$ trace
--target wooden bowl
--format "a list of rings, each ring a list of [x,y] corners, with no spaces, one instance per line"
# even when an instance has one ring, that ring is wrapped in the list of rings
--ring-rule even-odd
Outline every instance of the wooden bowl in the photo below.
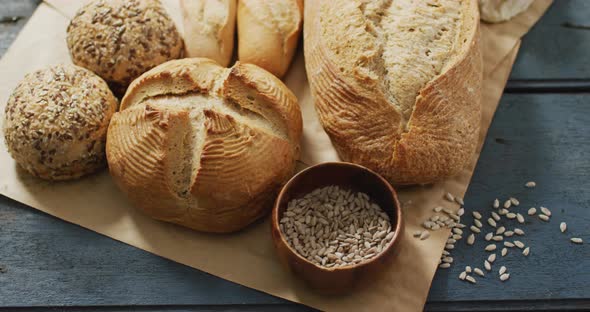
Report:
[[[297,276],[303,279],[315,290],[323,294],[341,294],[352,290],[358,281],[379,272],[381,268],[389,263],[394,253],[394,248],[402,234],[402,220],[401,209],[396,192],[386,180],[376,173],[362,166],[350,163],[340,162],[324,163],[310,167],[300,172],[287,182],[279,194],[272,211],[272,218],[271,222],[273,242],[281,262]],[[299,198],[316,189],[330,185],[335,185],[358,192],[364,192],[388,214],[395,234],[391,241],[380,254],[371,259],[361,263],[344,267],[328,268],[314,264],[299,254],[289,245],[279,227],[279,222],[291,199]]]

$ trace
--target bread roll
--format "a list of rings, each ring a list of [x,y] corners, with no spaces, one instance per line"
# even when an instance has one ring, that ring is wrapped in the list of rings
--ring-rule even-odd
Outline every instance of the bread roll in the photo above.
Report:
[[[332,1],[310,0],[305,6],[304,47],[307,73],[319,118],[341,157],[345,160],[364,165],[378,172],[395,184],[421,184],[434,182],[457,174],[468,162],[475,151],[479,133],[481,110],[482,61],[479,40],[479,20],[477,0],[399,1],[360,1],[344,0]]]
[[[91,70],[107,81],[117,93],[124,93],[125,88],[137,77],[153,67],[169,60],[179,58],[182,52],[183,42],[174,24],[158,0],[96,0],[82,7],[71,21],[67,29],[67,43],[72,59],[75,64]]]
[[[59,65],[27,74],[12,93],[6,106],[3,125],[5,140],[9,152],[19,165],[34,176],[50,180],[63,180],[74,179],[93,172],[105,166],[105,144],[107,128],[111,117],[117,108],[117,100],[102,79],[86,69],[71,65]]]
[[[212,59],[216,61],[224,67],[228,66],[231,60],[233,52],[234,42],[236,7],[236,0],[181,0],[181,5],[184,25],[185,37],[185,44],[186,56],[191,57],[203,57]]]
[[[121,104],[121,111],[115,114],[109,128],[107,143],[107,155],[110,171],[114,180],[135,205],[154,218],[183,225],[197,230],[209,232],[229,232],[241,229],[266,213],[270,208],[279,187],[292,175],[299,152],[299,142],[302,130],[302,117],[295,97],[280,80],[254,65],[237,63],[230,69],[222,67],[210,59],[195,58],[172,61],[161,65],[146,73],[131,84]]]
[[[239,0],[237,16],[238,22],[238,59],[242,62],[255,64],[267,70],[279,78],[285,74],[291,62],[295,52],[302,25],[303,0],[283,0],[277,1],[255,0]]]
[[[479,0],[480,15],[482,20],[491,23],[498,23],[510,20],[512,18],[522,12],[526,10],[533,2],[533,0]]]

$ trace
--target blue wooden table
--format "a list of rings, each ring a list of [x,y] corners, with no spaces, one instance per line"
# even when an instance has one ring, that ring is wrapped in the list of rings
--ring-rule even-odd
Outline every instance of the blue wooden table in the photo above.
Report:
[[[456,264],[451,269],[439,271],[435,277],[426,307],[429,311],[491,311],[524,310],[589,311],[590,305],[590,0],[557,0],[544,17],[525,38],[511,77],[491,127],[471,184],[465,198],[467,207],[484,212],[491,210],[490,203],[496,197],[517,196],[521,202],[520,210],[542,205],[552,208],[553,216],[549,224],[530,217],[524,227],[527,233],[520,239],[532,247],[528,258],[512,253],[497,262],[508,267],[512,275],[508,282],[502,283],[495,277],[479,278],[476,286],[460,281],[457,277],[465,265],[482,266],[486,256],[481,238],[473,248],[460,243],[454,253]],[[44,311],[305,311],[310,309],[224,280],[145,252],[44,214],[0,195],[0,310]],[[0,56],[4,52],[34,10],[39,0],[0,0]],[[585,245],[574,246],[567,239],[572,235],[584,238]],[[568,235],[559,232],[560,221],[566,221],[570,229]],[[535,180],[538,186],[531,190],[524,189],[523,182]]]

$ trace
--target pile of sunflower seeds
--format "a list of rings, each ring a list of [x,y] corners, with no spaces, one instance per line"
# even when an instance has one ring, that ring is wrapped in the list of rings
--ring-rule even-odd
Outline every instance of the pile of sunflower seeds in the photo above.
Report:
[[[296,250],[298,254],[317,265],[323,266],[328,268],[355,265],[373,258],[382,252],[392,240],[394,236],[389,216],[364,193],[343,189],[335,185],[314,190],[301,198],[291,200],[280,221],[279,227],[290,246]]]
[[[502,223],[503,217],[509,220],[514,220],[520,224],[524,224],[526,220],[524,214],[509,210],[520,205],[520,201],[516,197],[511,197],[502,202],[498,199],[495,199],[492,204],[493,209],[485,222],[492,228],[492,231],[485,234],[484,239],[489,242],[483,249],[491,254],[483,261],[483,267],[487,272],[491,272],[493,264],[496,260],[497,256],[495,252],[501,248],[500,253],[503,258],[508,254],[508,251],[517,249],[523,256],[528,257],[532,249],[519,239],[512,239],[514,235],[523,237],[526,232],[520,228],[507,229]],[[470,246],[474,244],[477,236],[482,232],[484,224],[481,221],[485,218],[479,211],[473,211],[473,224],[468,228],[471,232],[467,238],[466,244]],[[485,276],[484,271],[477,267],[466,266],[464,271],[459,274],[459,279],[473,284],[477,282],[475,276],[469,274],[473,272],[481,277]],[[539,207],[539,212],[537,215],[537,208],[532,207],[526,211],[528,216],[537,216],[541,221],[549,222],[552,215],[550,209],[543,207]],[[448,249],[449,245],[449,241],[447,241],[447,245],[441,257],[439,268],[449,268],[453,262],[453,260]],[[501,282],[507,281],[510,277],[506,267],[502,266],[498,272],[498,277]],[[451,233],[451,237],[458,234],[463,235],[463,230],[456,228],[457,224],[463,227],[467,227],[458,221],[457,222]],[[569,240],[575,244],[583,244],[583,240],[578,237],[573,237]],[[561,222],[559,226],[561,233],[567,232],[567,223]],[[525,183],[525,188],[532,188],[536,187],[536,183],[532,181]],[[455,197],[451,194],[447,193],[443,197],[449,201],[454,201]],[[464,208],[462,206],[459,213],[463,214]]]

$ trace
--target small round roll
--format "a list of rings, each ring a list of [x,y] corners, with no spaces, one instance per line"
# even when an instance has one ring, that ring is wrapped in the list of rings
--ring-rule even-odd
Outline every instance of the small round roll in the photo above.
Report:
[[[105,167],[105,143],[108,124],[118,105],[117,100],[104,80],[88,70],[74,65],[59,65],[27,74],[15,89],[8,100],[5,111],[5,119],[3,123],[5,140],[9,152],[19,165],[34,176],[49,180],[64,180],[75,179]]]
[[[136,78],[148,70],[166,61],[179,58],[183,49],[183,41],[174,23],[158,0],[97,0],[82,7],[71,21],[67,29],[67,42],[73,62],[77,65],[90,69],[108,82],[116,93],[123,93],[128,85]]]

